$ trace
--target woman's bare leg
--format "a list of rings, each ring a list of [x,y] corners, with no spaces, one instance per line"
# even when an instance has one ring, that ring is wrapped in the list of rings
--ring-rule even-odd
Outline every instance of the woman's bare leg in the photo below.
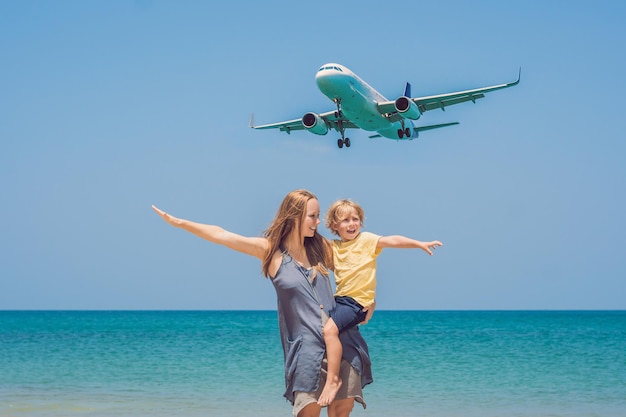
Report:
[[[342,346],[339,337],[339,330],[332,318],[330,318],[323,327],[323,336],[325,341],[327,358],[328,363],[327,368],[327,376],[325,385],[317,403],[320,406],[327,406],[332,403],[342,383],[339,377],[339,373],[342,355]]]
[[[328,406],[328,417],[349,417],[351,412],[354,407],[354,398],[346,398],[348,399],[337,400],[332,403]]]
[[[297,417],[318,417],[320,416],[321,408],[317,403],[311,403],[306,406],[298,413]]]

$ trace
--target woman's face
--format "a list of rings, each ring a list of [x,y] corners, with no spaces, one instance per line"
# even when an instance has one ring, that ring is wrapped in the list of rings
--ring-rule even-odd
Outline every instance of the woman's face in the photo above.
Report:
[[[303,237],[313,237],[318,226],[320,222],[320,208],[319,203],[317,199],[310,199],[307,203],[306,213],[301,225]]]

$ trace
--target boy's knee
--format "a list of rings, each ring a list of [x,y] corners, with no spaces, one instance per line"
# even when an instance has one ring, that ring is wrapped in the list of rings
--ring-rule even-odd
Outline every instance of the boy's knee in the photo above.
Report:
[[[324,326],[323,329],[323,334],[326,338],[326,336],[334,337],[338,337],[339,333],[339,330],[335,323],[331,320],[328,320]]]

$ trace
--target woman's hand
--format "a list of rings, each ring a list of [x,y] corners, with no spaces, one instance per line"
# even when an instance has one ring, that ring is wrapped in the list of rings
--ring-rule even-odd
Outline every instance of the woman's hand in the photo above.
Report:
[[[179,219],[169,214],[153,205],[152,204],[152,209],[158,214],[168,223],[172,225],[172,226],[179,227],[181,226],[181,219]]]

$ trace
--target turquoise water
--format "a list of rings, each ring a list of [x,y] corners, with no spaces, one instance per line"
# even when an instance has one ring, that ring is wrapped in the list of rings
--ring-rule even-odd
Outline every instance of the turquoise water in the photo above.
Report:
[[[30,312],[0,311],[0,416],[260,416],[291,416],[291,407],[283,398],[283,372],[276,311],[108,311],[44,311]],[[361,327],[373,360],[374,383],[365,388],[367,410],[356,407],[353,416],[470,416],[615,417],[626,416],[626,312],[603,311],[531,312],[471,312],[377,311],[371,323]]]

